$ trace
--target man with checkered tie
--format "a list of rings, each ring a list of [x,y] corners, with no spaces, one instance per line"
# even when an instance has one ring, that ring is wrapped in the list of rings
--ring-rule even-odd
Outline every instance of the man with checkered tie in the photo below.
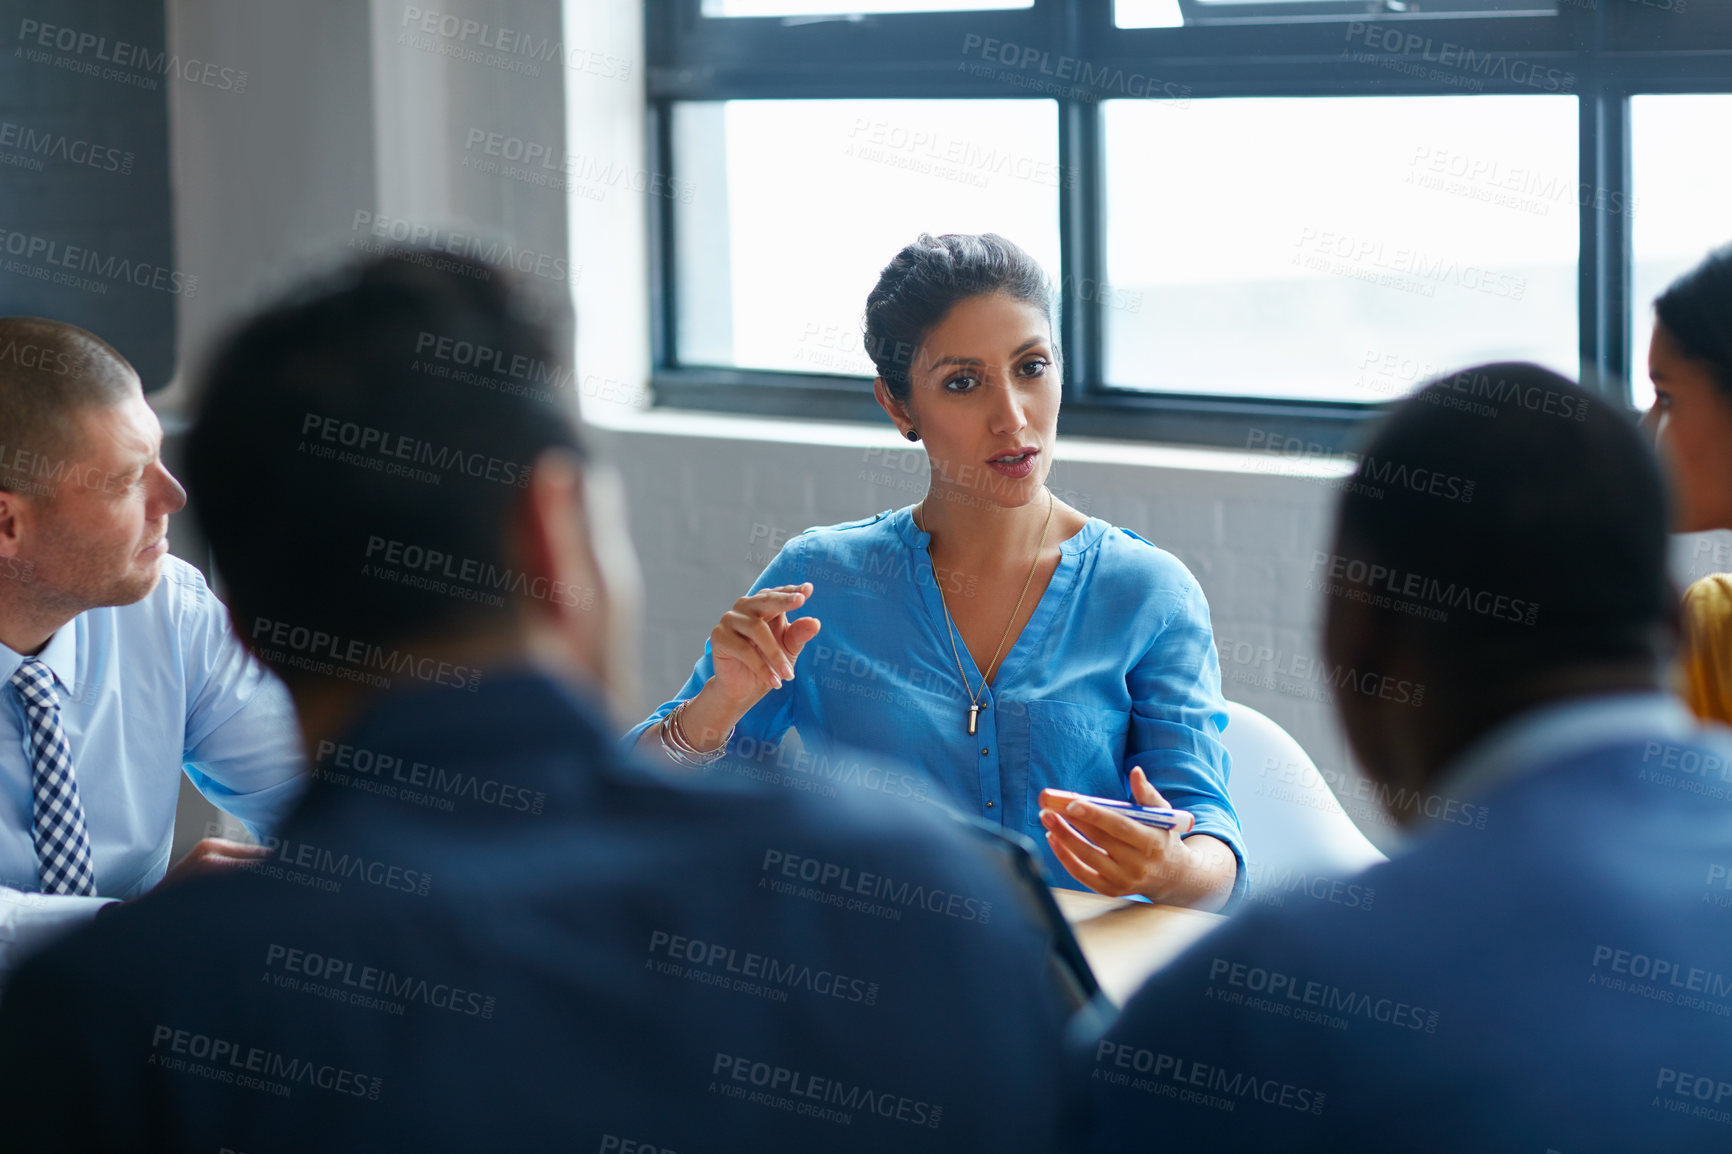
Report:
[[[253,859],[266,851],[224,839],[207,838],[171,870],[169,864],[181,772],[255,834],[274,827],[296,800],[302,781],[291,706],[281,686],[244,653],[198,570],[167,553],[167,518],[185,504],[185,492],[159,459],[162,432],[130,364],[103,340],[70,324],[31,318],[0,318],[0,984],[28,952],[115,900],[138,897],[165,878]]]

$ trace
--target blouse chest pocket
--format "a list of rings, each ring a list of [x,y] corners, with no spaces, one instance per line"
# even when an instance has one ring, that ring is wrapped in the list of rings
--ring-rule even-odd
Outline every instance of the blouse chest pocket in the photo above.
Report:
[[[1030,828],[1038,828],[1039,792],[1046,787],[1120,799],[1126,796],[1123,772],[1130,724],[1130,712],[1095,706],[1086,706],[1054,700],[1027,701],[1030,755],[1026,804]]]

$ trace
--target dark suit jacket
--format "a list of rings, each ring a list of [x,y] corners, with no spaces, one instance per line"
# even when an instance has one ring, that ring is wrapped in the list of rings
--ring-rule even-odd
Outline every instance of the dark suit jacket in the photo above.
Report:
[[[1005,873],[942,812],[914,803],[728,788],[622,761],[590,708],[547,678],[524,673],[487,680],[478,691],[428,690],[389,699],[318,758],[317,779],[264,867],[175,886],[106,915],[26,965],[0,1007],[0,1111],[7,1150],[220,1151],[667,1151],[1042,1150],[1057,1123],[1056,1072],[1067,1009],[1050,975],[1046,935],[1025,918]]]
[[[1173,1148],[1245,1151],[1556,1152],[1732,1151],[1732,843],[1732,742],[1699,730],[1686,743],[1638,734],[1544,762],[1477,797],[1419,799],[1444,821],[1404,855],[1359,875],[1353,903],[1293,899],[1285,909],[1247,912],[1145,985],[1103,1037],[1076,1046],[1072,1077],[1093,1099],[1096,1128],[1090,1150],[1148,1150],[1156,1133]],[[1697,765],[1695,775],[1667,766],[1681,760]]]

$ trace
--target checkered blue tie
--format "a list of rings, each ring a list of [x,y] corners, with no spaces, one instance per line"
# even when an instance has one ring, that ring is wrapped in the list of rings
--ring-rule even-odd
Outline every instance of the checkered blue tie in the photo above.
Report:
[[[9,680],[24,702],[33,767],[33,827],[40,874],[40,891],[47,894],[90,895],[96,894],[88,831],[74,776],[69,746],[59,718],[59,702],[52,672],[39,658],[26,658]]]

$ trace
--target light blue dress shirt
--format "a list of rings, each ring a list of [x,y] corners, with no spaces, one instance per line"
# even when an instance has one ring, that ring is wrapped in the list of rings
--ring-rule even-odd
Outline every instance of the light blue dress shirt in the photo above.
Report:
[[[170,862],[180,777],[183,770],[207,798],[261,836],[274,829],[299,797],[304,781],[292,704],[284,687],[245,652],[230,628],[226,612],[195,568],[171,554],[153,591],[136,604],[87,610],[59,629],[38,656],[55,675],[60,714],[88,827],[97,891],[103,900],[139,897],[162,879]],[[0,644],[0,869],[0,975],[46,935],[89,914],[102,900],[38,894],[38,866],[32,832],[32,765],[23,704],[8,681],[25,657]]]
[[[908,507],[859,521],[808,530],[786,543],[752,588],[813,582],[813,594],[789,619],[815,615],[823,627],[797,658],[795,679],[763,697],[739,722],[732,748],[737,757],[760,760],[793,727],[805,745],[835,743],[925,770],[954,805],[1034,839],[1051,883],[1079,887],[1048,849],[1039,817],[1038,794],[1047,786],[1128,800],[1128,771],[1139,764],[1170,805],[1196,814],[1196,830],[1228,843],[1240,863],[1235,897],[1246,885],[1239,823],[1227,793],[1229,757],[1219,737],[1228,722],[1206,599],[1193,576],[1178,559],[1136,535],[1095,518],[1060,546],[1060,561],[1034,612],[983,693],[981,672],[960,639],[953,654],[927,544]],[[680,694],[627,734],[628,745],[681,701],[696,695],[715,671],[708,643]],[[776,759],[785,779],[797,783],[802,773],[835,772],[837,763],[818,758]],[[958,674],[958,658],[982,706],[975,736],[968,735],[969,697]],[[962,576],[946,573],[943,594],[954,602],[972,594]],[[869,768],[858,783],[874,788]]]

